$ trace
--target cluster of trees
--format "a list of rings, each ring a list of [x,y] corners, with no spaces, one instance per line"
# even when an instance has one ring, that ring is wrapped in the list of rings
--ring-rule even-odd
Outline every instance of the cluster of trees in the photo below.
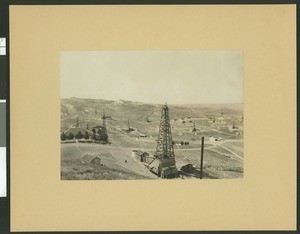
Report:
[[[102,127],[103,128],[99,128],[97,132],[97,133],[96,135],[96,130],[94,127],[92,130],[93,134],[92,135],[92,139],[101,141],[108,142],[108,135],[105,129]]]
[[[69,134],[70,135],[67,135],[63,132],[61,135],[61,139],[62,141],[66,140],[81,139],[88,139],[90,138],[88,132],[86,131],[84,135],[80,130],[75,136],[71,131]]]
[[[95,128],[93,128],[92,131],[92,135],[90,135],[86,130],[84,134],[80,131],[75,135],[71,132],[68,135],[63,132],[61,135],[61,140],[63,141],[67,140],[80,139],[90,139],[90,138],[97,141],[101,141],[108,142],[108,137],[107,133],[104,128],[99,128],[97,132]]]

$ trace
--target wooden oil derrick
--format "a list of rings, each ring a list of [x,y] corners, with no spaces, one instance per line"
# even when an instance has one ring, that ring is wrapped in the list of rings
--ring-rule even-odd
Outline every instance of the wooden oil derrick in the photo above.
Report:
[[[158,141],[156,151],[156,156],[161,159],[166,158],[174,158],[174,151],[172,142],[172,138],[170,122],[169,117],[169,109],[167,105],[163,105],[160,124],[158,139]]]
[[[177,177],[177,170],[175,160],[174,150],[173,146],[171,130],[169,115],[169,109],[166,103],[162,108],[160,125],[159,127],[159,131],[156,150],[155,158],[149,165],[150,170],[157,174],[159,176],[160,176],[164,178]]]
[[[108,142],[108,135],[107,130],[106,119],[105,110],[103,110],[102,121],[102,127],[100,139],[104,141]]]
[[[76,123],[76,127],[79,127],[79,120],[77,116]]]
[[[130,132],[135,130],[130,126],[130,122],[128,118],[128,130],[126,131]]]
[[[239,128],[235,125],[235,121],[233,121],[232,128],[233,129],[237,129]]]
[[[193,128],[192,132],[195,133],[197,132],[197,130],[195,126],[195,122],[193,122]]]

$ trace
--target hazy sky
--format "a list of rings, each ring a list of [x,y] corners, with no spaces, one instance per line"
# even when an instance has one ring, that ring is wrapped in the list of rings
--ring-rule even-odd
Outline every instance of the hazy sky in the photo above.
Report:
[[[81,52],[61,52],[61,98],[70,97],[116,100],[120,99],[148,103],[191,104],[214,103],[239,103],[243,102],[243,55],[241,51],[107,51]]]

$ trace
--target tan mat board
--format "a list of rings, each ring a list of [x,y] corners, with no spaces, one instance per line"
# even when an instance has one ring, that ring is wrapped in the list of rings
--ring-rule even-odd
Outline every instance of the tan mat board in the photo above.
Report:
[[[265,5],[187,6],[10,6],[10,43],[11,144],[11,231],[100,230],[192,230],[295,229],[296,225],[296,43],[296,5]],[[60,144],[59,140],[60,112],[60,52],[65,51],[101,51],[103,50],[242,50],[244,57],[244,156],[244,180],[194,180],[174,181],[170,180],[140,181],[60,181]]]

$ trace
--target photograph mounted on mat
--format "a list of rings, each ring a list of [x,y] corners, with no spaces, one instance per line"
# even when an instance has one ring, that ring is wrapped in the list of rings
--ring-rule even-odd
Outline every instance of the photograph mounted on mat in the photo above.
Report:
[[[61,104],[61,123],[60,130],[61,152],[61,180],[126,180],[149,179],[235,179],[244,177],[243,132],[243,54],[239,51],[103,51],[73,52],[61,52],[60,60]]]
[[[195,5],[129,5],[11,6],[9,16],[13,22],[10,26],[9,53],[10,59],[9,102],[10,118],[8,159],[10,180],[8,194],[11,213],[9,217],[12,232],[44,232],[63,231],[68,232],[151,231],[242,230],[294,230],[297,225],[296,184],[297,180],[296,121],[296,5]],[[177,174],[170,176],[168,168],[175,165]],[[150,171],[147,158],[156,158]],[[202,180],[201,175],[201,151],[203,151]],[[164,165],[168,159],[174,165]],[[159,176],[154,167],[161,168]]]

